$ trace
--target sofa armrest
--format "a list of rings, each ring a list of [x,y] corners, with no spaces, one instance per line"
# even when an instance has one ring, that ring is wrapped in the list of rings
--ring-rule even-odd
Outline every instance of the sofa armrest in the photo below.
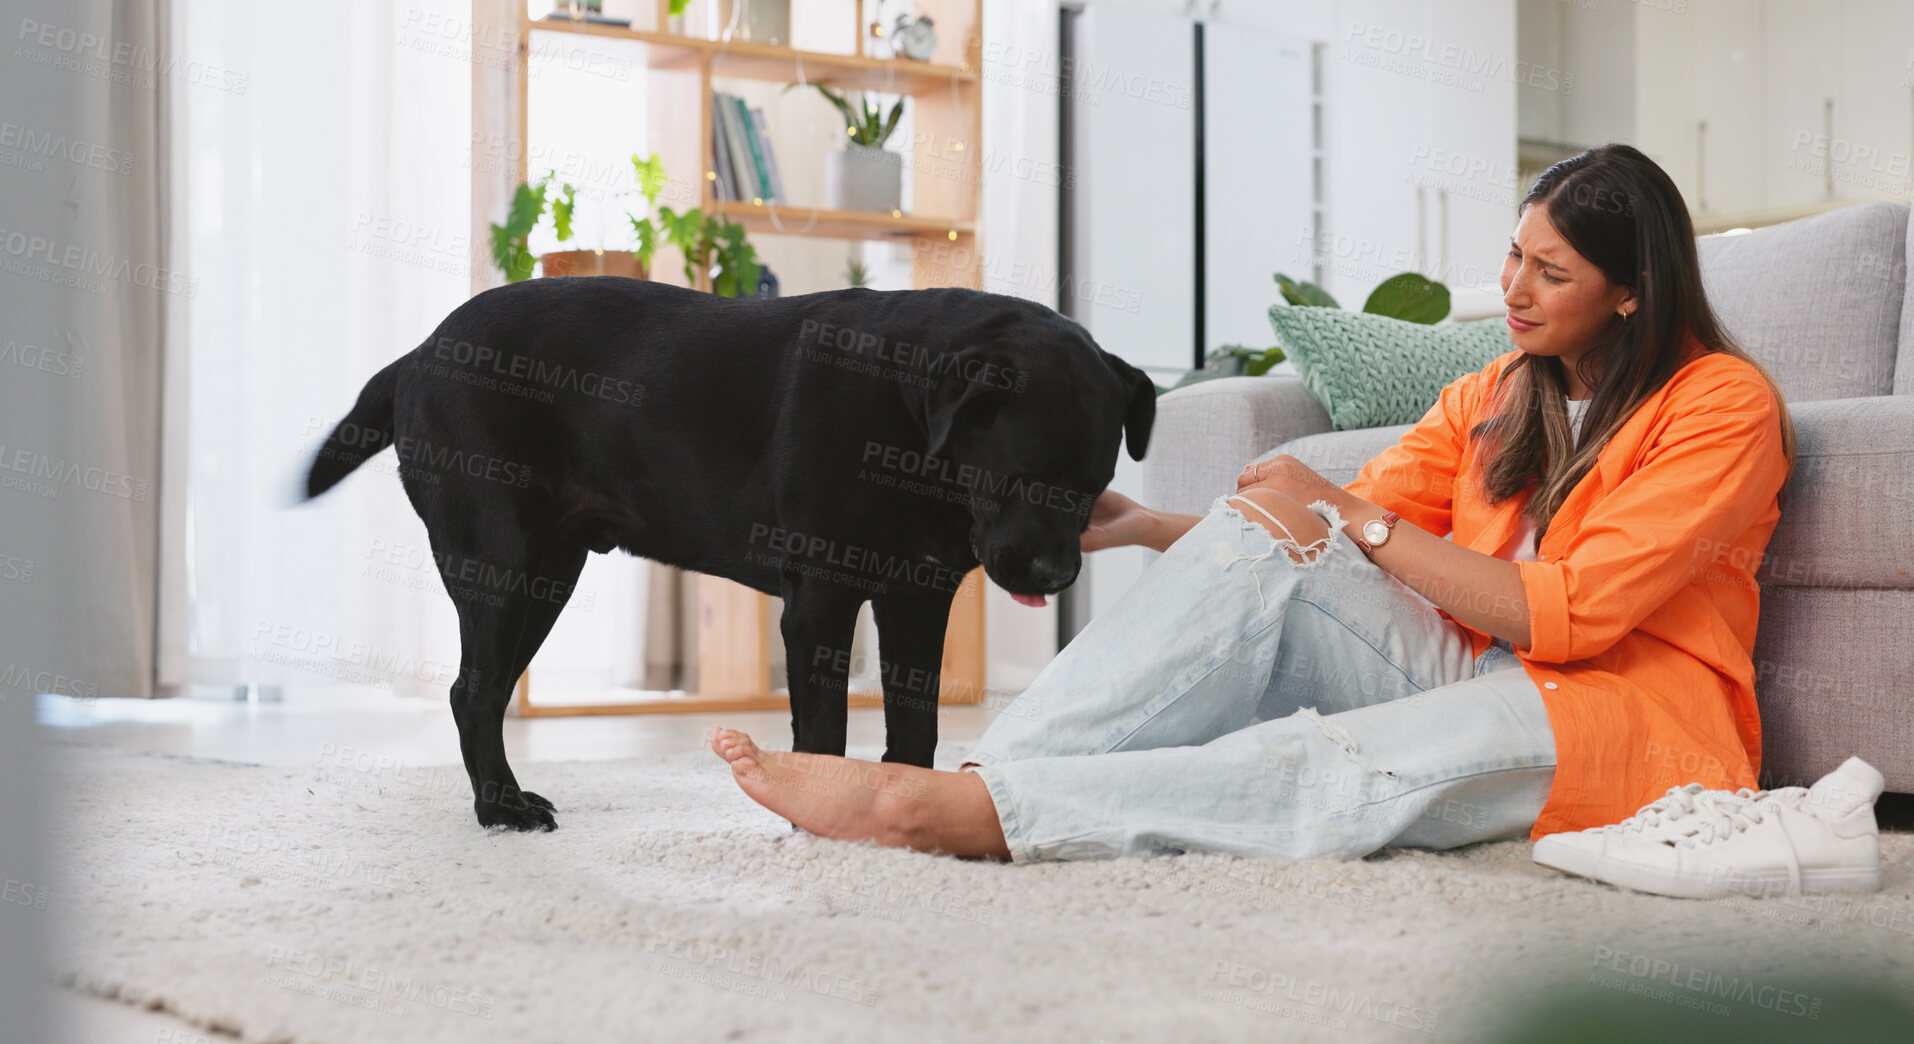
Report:
[[[1215,498],[1234,489],[1236,478],[1244,465],[1290,439],[1333,430],[1329,415],[1305,388],[1301,379],[1293,376],[1217,378],[1161,395],[1143,468],[1144,501],[1149,506],[1173,512],[1203,514]]]

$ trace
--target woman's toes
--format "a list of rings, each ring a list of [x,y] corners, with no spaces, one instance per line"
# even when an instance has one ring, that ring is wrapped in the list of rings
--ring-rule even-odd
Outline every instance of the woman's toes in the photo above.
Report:
[[[727,756],[735,760],[741,758],[758,759],[760,752],[753,740],[746,734],[734,731],[729,733],[728,752]]]
[[[731,760],[730,765],[735,777],[768,784],[769,780],[761,765],[749,755],[742,755]]]
[[[733,761],[742,756],[756,756],[758,752],[755,745],[746,734],[732,730],[719,728],[714,734],[711,745],[713,751],[728,761]]]

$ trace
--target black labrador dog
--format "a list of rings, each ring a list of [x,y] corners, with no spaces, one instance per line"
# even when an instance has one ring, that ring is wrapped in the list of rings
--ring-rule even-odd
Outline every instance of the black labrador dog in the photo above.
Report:
[[[1033,605],[1073,583],[1092,502],[1111,480],[1122,440],[1142,460],[1154,418],[1156,386],[1143,372],[1099,348],[1081,325],[1022,298],[954,288],[882,292],[859,288],[775,299],[732,299],[661,283],[610,277],[533,279],[483,292],[454,310],[421,346],[375,374],[319,451],[307,477],[306,496],[321,495],[373,454],[394,445],[402,484],[428,531],[434,559],[459,615],[463,662],[450,696],[481,825],[554,829],[553,804],[519,788],[502,746],[502,718],[517,680],[557,619],[590,552],[618,550],[781,596],[795,750],[844,754],[849,653],[857,611],[870,600],[877,625],[889,760],[929,767],[936,744],[939,679],[947,621],[957,585],[975,565],[1020,601]]]

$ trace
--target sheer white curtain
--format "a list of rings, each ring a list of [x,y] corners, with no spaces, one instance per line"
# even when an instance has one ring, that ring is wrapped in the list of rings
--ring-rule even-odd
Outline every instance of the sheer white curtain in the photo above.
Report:
[[[376,369],[420,343],[447,312],[467,297],[473,249],[468,230],[471,69],[443,27],[466,25],[470,6],[463,0],[358,0],[321,6],[176,0],[180,52],[248,73],[243,91],[183,91],[175,125],[176,173],[184,187],[177,224],[200,289],[179,324],[166,438],[170,473],[184,478],[165,489],[160,642],[160,684],[371,684],[413,694],[442,694],[458,664],[456,620],[428,554],[426,537],[383,455],[316,503],[298,504],[296,490],[314,448]]]

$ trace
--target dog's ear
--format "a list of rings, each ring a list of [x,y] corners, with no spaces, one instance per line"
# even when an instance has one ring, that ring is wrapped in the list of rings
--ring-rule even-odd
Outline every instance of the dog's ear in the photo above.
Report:
[[[923,418],[926,430],[928,456],[941,457],[951,434],[965,425],[986,423],[998,404],[998,400],[986,383],[949,375],[925,390]]]
[[[1124,384],[1127,396],[1123,424],[1128,451],[1133,460],[1143,461],[1149,443],[1156,411],[1157,386],[1146,373],[1122,359],[1105,351],[1104,358]]]

